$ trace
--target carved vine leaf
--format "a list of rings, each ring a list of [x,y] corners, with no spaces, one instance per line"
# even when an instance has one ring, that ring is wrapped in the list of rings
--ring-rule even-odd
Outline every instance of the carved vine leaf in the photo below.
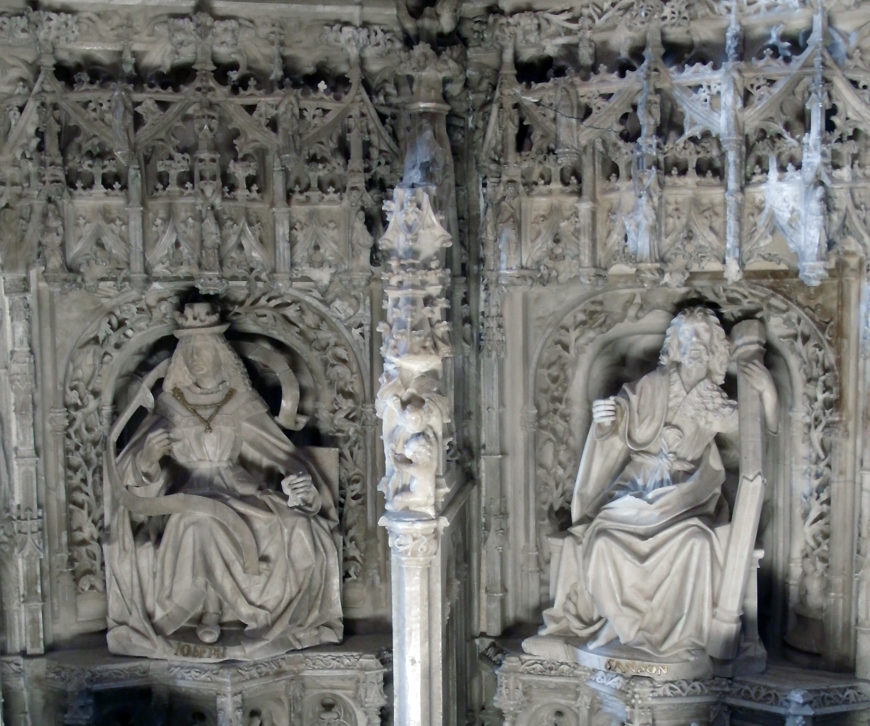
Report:
[[[827,339],[825,328],[789,303],[778,297],[760,289],[713,287],[707,294],[720,305],[724,318],[759,316],[768,321],[769,328],[778,338],[790,357],[797,361],[802,381],[802,400],[796,403],[801,415],[802,439],[804,443],[798,478],[804,531],[800,556],[803,563],[800,598],[806,609],[820,616],[824,598],[819,596],[827,575],[830,540],[830,503],[832,470],[832,437],[837,419],[836,407],[839,396],[839,381],[834,356]]]
[[[570,385],[577,361],[594,337],[626,319],[636,308],[626,305],[622,312],[617,313],[604,309],[600,300],[593,300],[570,315],[556,330],[544,348],[536,375],[536,488],[538,535],[539,541],[557,530],[569,506],[582,446],[582,435],[572,425],[574,403],[570,396]],[[542,571],[546,572],[545,566],[549,559],[548,547],[540,547]]]

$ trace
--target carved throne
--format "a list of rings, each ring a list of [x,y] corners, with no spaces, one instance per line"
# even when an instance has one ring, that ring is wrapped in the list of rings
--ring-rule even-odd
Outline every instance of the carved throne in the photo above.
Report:
[[[116,469],[119,443],[140,409],[153,410],[155,403],[155,393],[166,374],[170,361],[166,359],[153,369],[138,385],[134,394],[119,415],[109,433],[105,456],[105,475],[103,479],[104,514],[108,533],[110,529],[110,513],[119,504],[137,516],[147,518],[163,516],[180,507],[191,507],[212,517],[228,529],[238,531],[233,513],[218,501],[199,496],[178,493],[158,498],[164,500],[175,499],[168,510],[166,504],[155,499],[134,494],[122,485]],[[309,417],[299,414],[300,392],[299,382],[284,356],[268,344],[243,341],[233,346],[242,357],[255,362],[272,372],[277,379],[281,390],[280,412],[272,417],[282,428],[299,431],[306,425]],[[300,449],[309,468],[314,469],[331,493],[334,502],[339,502],[339,449],[332,447],[308,445]],[[231,659],[247,659],[244,649],[233,646],[226,647],[218,643],[213,647],[202,646],[193,639],[188,649],[183,646],[174,655],[181,660],[216,661]],[[257,566],[257,557],[254,543],[249,533],[240,533],[238,540],[246,565],[246,570],[253,572]],[[337,551],[339,566],[342,561],[342,534],[336,527],[331,534]],[[103,544],[108,579],[111,559],[105,551],[108,541]]]
[[[686,662],[666,662],[615,642],[592,651],[573,639],[558,644],[552,636],[537,637],[527,640],[524,646],[528,653],[557,660],[565,660],[601,670],[614,671],[627,675],[643,675],[659,680],[704,678],[714,674],[722,676],[746,675],[765,671],[766,651],[760,639],[758,628],[758,568],[765,551],[755,547],[765,483],[762,471],[763,419],[759,395],[739,373],[738,380],[740,458],[739,483],[730,521],[712,527],[725,555],[721,577],[715,588],[713,614],[706,656]],[[739,361],[762,360],[765,340],[764,324],[757,320],[747,320],[735,325],[732,333],[735,359]],[[549,596],[551,602],[555,600],[565,540],[572,534],[566,531],[548,537],[550,553]]]

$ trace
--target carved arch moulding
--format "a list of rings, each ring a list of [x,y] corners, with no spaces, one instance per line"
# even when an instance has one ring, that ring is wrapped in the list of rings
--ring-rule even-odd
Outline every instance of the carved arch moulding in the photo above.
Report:
[[[362,597],[361,602],[346,602],[346,608],[365,607],[361,582],[377,564],[366,514],[372,473],[375,429],[368,369],[354,333],[333,319],[323,305],[299,293],[254,293],[230,290],[216,302],[229,325],[228,338],[245,359],[245,347],[252,340],[264,341],[289,360],[300,381],[300,418],[296,423],[300,436],[339,449],[339,496],[346,601]],[[103,506],[103,460],[107,432],[138,379],[137,367],[167,357],[166,346],[175,328],[174,316],[187,289],[180,286],[141,294],[131,293],[116,299],[104,313],[90,323],[76,341],[67,361],[62,393],[66,424],[61,480],[65,482],[66,510],[70,565],[80,611],[98,619],[105,596],[105,569],[102,546],[105,530]]]
[[[622,382],[627,367],[638,366],[637,375],[654,366],[666,326],[676,310],[689,304],[704,304],[715,310],[727,329],[742,319],[759,318],[765,322],[769,351],[769,364],[783,403],[781,432],[771,446],[777,465],[768,473],[771,527],[778,528],[766,557],[779,578],[788,583],[783,607],[788,609],[788,622],[775,626],[781,634],[799,617],[820,627],[829,593],[832,479],[837,476],[836,427],[839,399],[839,375],[830,328],[774,290],[758,285],[713,284],[670,290],[627,287],[592,295],[552,318],[555,322],[542,334],[529,375],[527,408],[532,414],[527,451],[533,452],[535,530],[531,543],[537,552],[542,602],[547,600],[549,537],[566,526],[577,468],[588,427],[591,399],[614,393],[605,387]]]

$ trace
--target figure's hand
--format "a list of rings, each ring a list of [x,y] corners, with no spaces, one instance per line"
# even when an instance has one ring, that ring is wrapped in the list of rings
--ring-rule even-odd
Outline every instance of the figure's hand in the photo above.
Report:
[[[169,432],[165,430],[157,430],[148,434],[138,462],[143,473],[154,475],[159,472],[159,460],[171,452],[173,441]]]
[[[611,424],[616,420],[617,414],[617,405],[615,399],[611,397],[606,399],[600,399],[593,402],[592,407],[592,416],[595,423],[607,425]]]
[[[296,472],[287,476],[282,479],[281,484],[282,489],[288,497],[288,506],[301,508],[305,510],[311,510],[317,501],[318,493],[314,485],[310,474],[306,472]]]

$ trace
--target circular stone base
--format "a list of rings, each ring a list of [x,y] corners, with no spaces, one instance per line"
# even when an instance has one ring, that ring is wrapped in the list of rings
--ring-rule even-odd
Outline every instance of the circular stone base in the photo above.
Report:
[[[656,657],[637,649],[617,644],[609,644],[593,650],[587,648],[579,641],[551,636],[534,636],[523,641],[523,650],[530,655],[548,659],[575,663],[598,670],[615,673],[626,676],[642,676],[661,681],[688,679],[704,679],[712,676],[712,665],[709,656],[703,651],[689,652],[683,656],[669,657]]]

